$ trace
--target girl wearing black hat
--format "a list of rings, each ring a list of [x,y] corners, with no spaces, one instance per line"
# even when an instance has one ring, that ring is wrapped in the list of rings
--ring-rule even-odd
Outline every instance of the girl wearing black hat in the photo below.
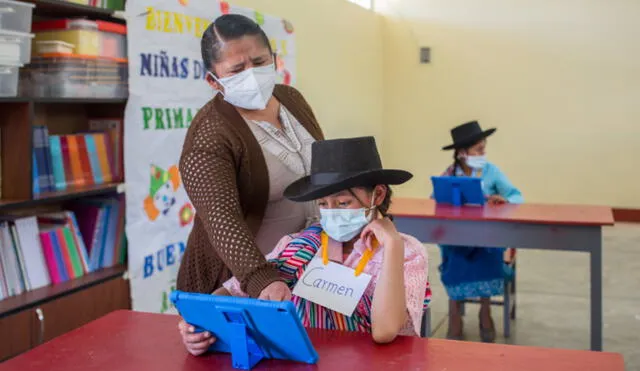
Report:
[[[316,201],[321,213],[321,222],[296,234],[285,236],[266,258],[281,272],[282,279],[294,292],[292,299],[305,327],[339,330],[370,332],[375,342],[391,342],[398,334],[419,335],[424,308],[431,296],[427,279],[427,256],[423,245],[413,237],[399,233],[387,214],[391,200],[390,185],[402,184],[413,176],[406,171],[383,169],[373,137],[357,138],[320,141],[313,144],[311,174],[291,184],[285,191],[285,197],[297,202]],[[314,262],[319,265],[336,264],[370,275],[371,279],[351,315],[345,315],[296,295],[295,285],[309,281],[304,276],[307,267]],[[223,290],[217,290],[215,294],[245,296],[237,280],[233,278],[225,283]]]
[[[490,297],[504,294],[505,267],[503,256],[505,248],[481,248],[466,246],[457,246],[441,245],[442,257],[441,278],[450,299],[449,312],[449,328],[447,337],[451,339],[463,339],[463,325],[461,313],[461,301],[470,298],[481,298],[480,314],[480,334],[483,342],[494,342],[496,334],[490,310]],[[524,201],[520,192],[495,165],[487,161],[485,153],[487,142],[486,138],[494,133],[497,129],[490,129],[483,131],[477,122],[473,121],[451,129],[453,143],[442,150],[454,150],[453,163],[444,173],[448,176],[469,176],[482,178],[482,187],[488,202],[492,204],[513,203],[520,203]]]

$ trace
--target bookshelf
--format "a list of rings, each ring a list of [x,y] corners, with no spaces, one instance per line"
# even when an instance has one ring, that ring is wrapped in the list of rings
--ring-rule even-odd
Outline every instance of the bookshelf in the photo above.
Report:
[[[42,212],[64,210],[66,203],[90,197],[125,195],[124,179],[116,179],[111,183],[69,187],[63,190],[33,194],[32,183],[33,126],[46,126],[51,135],[64,135],[89,131],[88,120],[95,118],[123,118],[127,99],[120,98],[66,98],[0,97],[0,155],[1,175],[0,218],[16,215],[35,215]],[[83,325],[112,311],[131,307],[129,286],[125,263],[97,270],[66,281],[31,290],[0,300],[0,362]],[[117,15],[121,12],[57,0],[18,0],[35,4],[33,15],[34,20],[63,18],[84,18],[124,24],[125,20]]]

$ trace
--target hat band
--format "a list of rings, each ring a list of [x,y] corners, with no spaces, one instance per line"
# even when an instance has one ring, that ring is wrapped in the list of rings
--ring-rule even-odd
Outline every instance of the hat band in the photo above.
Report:
[[[345,176],[349,176],[350,173],[336,172],[326,172],[320,173],[311,174],[311,183],[315,185],[326,185],[334,183],[344,179]]]

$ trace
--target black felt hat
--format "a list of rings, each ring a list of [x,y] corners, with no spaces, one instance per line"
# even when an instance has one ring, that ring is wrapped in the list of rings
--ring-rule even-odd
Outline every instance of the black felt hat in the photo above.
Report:
[[[412,173],[402,170],[383,169],[374,137],[360,137],[355,138],[328,140],[313,142],[312,149],[311,170],[310,175],[297,180],[285,189],[284,196],[292,201],[301,202],[314,200],[334,194],[344,190],[356,187],[373,186],[381,184],[388,185],[396,185],[405,183],[412,178]]]
[[[497,130],[493,128],[483,131],[482,129],[477,121],[471,121],[456,127],[451,130],[451,135],[453,142],[453,144],[444,147],[441,149],[446,150],[459,149],[466,148],[491,135]]]

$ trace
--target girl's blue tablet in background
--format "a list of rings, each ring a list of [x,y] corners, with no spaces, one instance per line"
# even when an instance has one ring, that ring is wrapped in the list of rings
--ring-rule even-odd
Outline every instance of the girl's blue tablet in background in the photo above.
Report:
[[[445,176],[435,177],[431,178],[434,190],[433,194],[437,204],[450,204],[454,206],[473,205],[485,205],[485,198],[483,192],[481,179],[474,177],[461,177]]]
[[[250,369],[262,359],[281,359],[313,364],[317,363],[318,355],[297,315],[292,301],[274,302],[255,299],[192,293],[174,291],[171,295],[171,300],[185,321],[196,328],[196,331],[210,331],[217,340],[211,347],[209,351],[231,353],[234,368]]]

